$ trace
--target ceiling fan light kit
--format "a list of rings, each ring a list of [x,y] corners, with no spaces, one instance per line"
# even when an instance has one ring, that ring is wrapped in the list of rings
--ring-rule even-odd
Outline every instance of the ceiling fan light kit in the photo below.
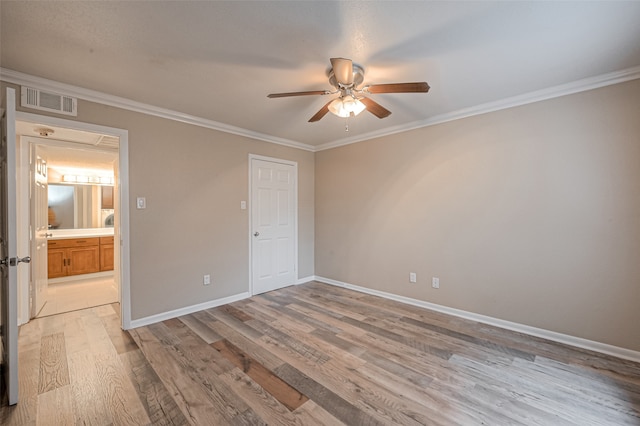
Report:
[[[311,95],[330,95],[339,94],[339,97],[325,104],[308,122],[317,122],[328,112],[342,118],[348,118],[357,115],[366,109],[380,119],[390,116],[391,112],[370,98],[359,95],[385,93],[427,93],[431,87],[425,82],[380,84],[374,85],[367,85],[360,89],[357,88],[364,82],[364,69],[357,65],[353,64],[352,60],[343,58],[330,58],[332,68],[329,73],[329,83],[336,89],[332,91],[324,90],[268,94],[268,98],[274,98]]]
[[[329,111],[335,115],[342,118],[348,118],[352,116],[356,116],[366,109],[366,106],[358,99],[352,96],[346,96],[335,99],[331,102],[328,107]]]

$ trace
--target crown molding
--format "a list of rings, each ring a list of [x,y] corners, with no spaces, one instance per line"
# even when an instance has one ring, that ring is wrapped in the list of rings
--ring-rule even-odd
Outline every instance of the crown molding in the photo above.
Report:
[[[630,68],[583,79],[560,85],[438,115],[426,119],[389,127],[376,131],[334,141],[316,146],[257,132],[183,113],[146,104],[88,89],[62,83],[3,68],[0,68],[0,80],[15,84],[33,86],[37,88],[65,94],[89,101],[185,123],[266,142],[308,151],[316,152],[395,134],[465,118],[564,96],[608,86],[640,78],[640,66]]]
[[[123,109],[193,125],[271,143],[309,151],[316,151],[314,146],[241,128],[168,109],[158,107],[92,90],[47,79],[0,67],[0,80],[10,83],[27,86],[59,93],[85,100]]]
[[[319,145],[314,148],[316,152],[404,132],[460,119],[492,112],[542,101],[629,81],[640,78],[640,66],[587,78],[564,84],[532,92],[474,106],[434,116],[427,119],[386,128],[376,131]]]

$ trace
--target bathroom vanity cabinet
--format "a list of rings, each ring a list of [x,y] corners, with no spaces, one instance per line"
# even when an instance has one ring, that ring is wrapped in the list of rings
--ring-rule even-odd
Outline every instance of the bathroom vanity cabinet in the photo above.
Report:
[[[113,236],[107,237],[75,238],[55,239],[48,240],[48,278],[54,278],[113,270]]]

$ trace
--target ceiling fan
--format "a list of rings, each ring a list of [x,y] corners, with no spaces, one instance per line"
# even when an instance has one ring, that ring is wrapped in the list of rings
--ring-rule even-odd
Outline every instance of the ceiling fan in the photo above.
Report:
[[[317,122],[329,112],[341,117],[346,118],[357,115],[365,109],[380,119],[390,116],[391,112],[376,102],[363,95],[385,93],[427,93],[431,87],[425,82],[378,84],[368,85],[358,88],[364,82],[364,69],[353,63],[351,59],[339,58],[330,58],[332,68],[329,72],[329,83],[336,89],[332,91],[323,90],[269,94],[268,98],[274,98],[313,95],[329,95],[340,94],[337,98],[333,99],[323,106],[308,122]]]

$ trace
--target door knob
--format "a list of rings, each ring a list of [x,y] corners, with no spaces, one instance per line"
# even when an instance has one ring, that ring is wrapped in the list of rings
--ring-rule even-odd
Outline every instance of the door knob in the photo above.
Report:
[[[256,237],[260,235],[258,231],[256,231],[253,235]]]
[[[29,257],[31,256],[27,256],[23,258],[16,257],[14,258],[9,258],[9,265],[11,266],[15,266],[20,263],[30,263],[31,258]]]

